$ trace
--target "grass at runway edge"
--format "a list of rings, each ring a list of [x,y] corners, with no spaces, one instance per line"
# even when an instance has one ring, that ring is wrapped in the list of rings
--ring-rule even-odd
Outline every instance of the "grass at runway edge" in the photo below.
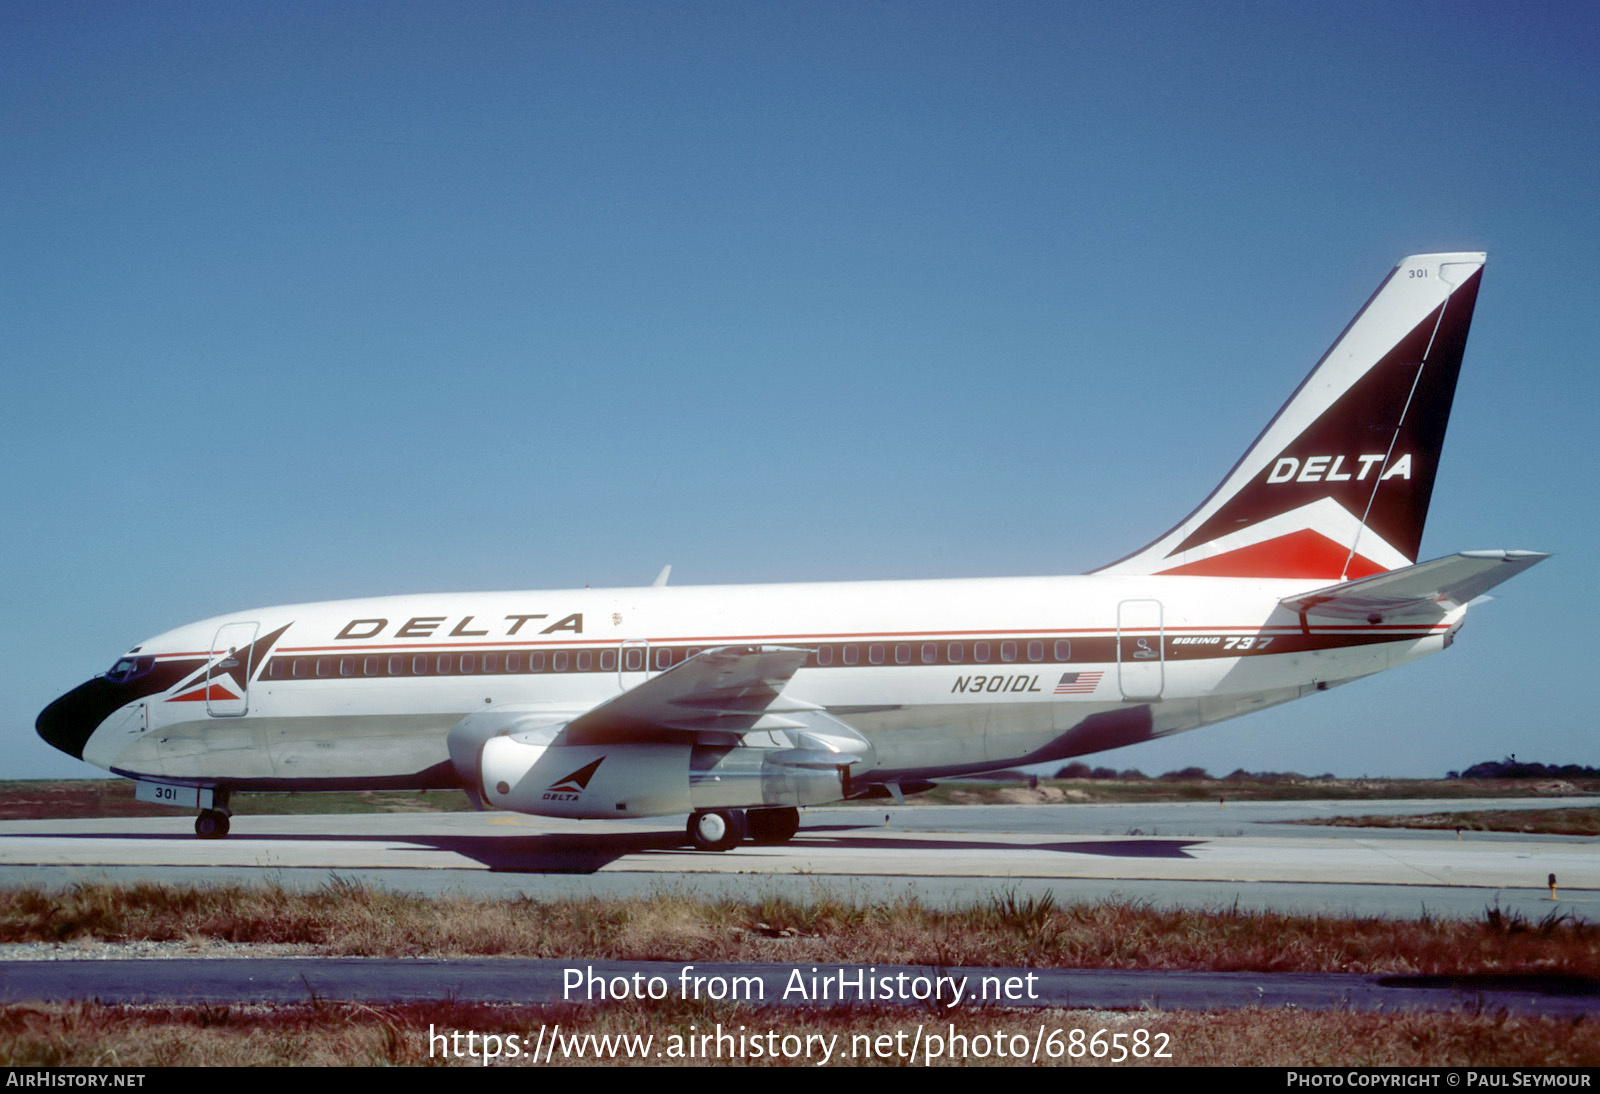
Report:
[[[1429,814],[1340,816],[1310,820],[1287,820],[1280,823],[1326,826],[1394,828],[1433,830],[1487,831],[1600,837],[1600,808],[1577,808],[1573,809],[1551,809],[1445,812]]]
[[[704,1054],[684,1059],[681,1047],[721,1032],[732,1037],[836,1037],[832,1064],[921,1063],[1030,1064],[1030,1043],[1048,1046],[1038,1061],[1084,1066],[1114,1062],[1088,1056],[1087,1041],[1102,1029],[1102,1046],[1118,1033],[1127,1047],[1142,1029],[1145,1054],[1125,1063],[1189,1066],[1456,1067],[1593,1067],[1600,1058],[1600,1023],[1465,1012],[1386,1014],[1251,1010],[1224,1013],[960,1010],[947,1014],[854,1008],[780,1009],[667,1000],[663,1002],[499,1007],[460,1002],[381,1006],[321,1003],[299,1006],[110,1007],[92,1003],[0,1006],[0,1056],[9,1066],[279,1066],[473,1064],[482,1061],[442,1055],[435,1033],[494,1034],[503,1057],[514,1033],[521,1058],[496,1061],[514,1064],[704,1064]],[[605,1051],[592,1042],[548,1060],[528,1058],[537,1035],[556,1027],[567,1036],[652,1037],[647,1052]],[[708,1062],[816,1064],[821,1052],[789,1059],[726,1054]],[[930,1034],[951,1047],[944,1057],[929,1061]],[[1072,1052],[1076,1029],[1079,1056],[1050,1061],[1049,1052]],[[1152,1059],[1151,1045],[1166,1048],[1169,1058]],[[907,1058],[920,1038],[924,1054]]]
[[[1558,914],[1536,921],[1491,907],[1475,920],[1296,916],[1231,909],[1161,910],[1142,903],[1063,904],[1002,891],[963,909],[929,909],[912,897],[866,905],[819,886],[808,900],[770,896],[716,902],[668,891],[636,899],[430,899],[334,880],[319,889],[143,884],[0,890],[0,940],[58,942],[65,957],[86,941],[168,941],[179,952],[233,951],[220,943],[277,943],[311,953],[349,955],[485,955],[761,962],[1431,973],[1562,974],[1592,979],[1600,975],[1600,928]],[[724,1028],[861,1038],[911,1038],[912,1031],[1015,1036],[1060,1029],[1059,1049],[1074,1029],[1161,1033],[1170,1038],[1172,1058],[1128,1061],[1188,1065],[1457,1066],[1591,1066],[1600,1061],[1600,1023],[1483,1013],[1401,1014],[1251,1010],[1222,1013],[962,1010],[952,1013],[826,1008],[805,1011],[667,1000],[662,1002],[498,1007],[464,1002],[387,1006],[319,1002],[298,1006],[117,1007],[94,1003],[0,1006],[0,1058],[13,1065],[466,1064],[428,1052],[432,1028],[526,1035],[559,1024],[568,1034],[652,1034],[659,1052],[669,1039]],[[588,1052],[569,1063],[673,1063],[671,1056],[632,1060]],[[1026,1061],[978,1055],[974,1041],[961,1062],[1016,1063]],[[857,1054],[844,1063],[907,1062],[902,1058],[864,1059]]]
[[[908,805],[991,804],[1102,804],[1180,802],[1409,799],[1434,798],[1546,797],[1600,793],[1600,780],[1526,779],[1311,779],[1295,776],[1268,778],[1161,778],[1118,779],[1090,778],[1023,780],[954,779],[908,798]],[[177,815],[172,808],[135,800],[133,782],[125,779],[80,779],[72,780],[0,780],[0,820]],[[237,793],[229,805],[236,815],[275,815],[457,812],[471,809],[469,799],[459,790],[270,793]]]
[[[1168,909],[1140,902],[1058,903],[1052,896],[1024,897],[1004,890],[963,908],[930,908],[908,893],[890,901],[863,902],[820,883],[804,900],[755,891],[750,900],[708,899],[663,888],[650,895],[630,898],[499,899],[419,896],[334,879],[315,891],[268,886],[188,886],[157,883],[97,884],[0,890],[0,942],[166,942],[203,952],[220,944],[272,944],[339,956],[497,955],[561,959],[578,953],[590,959],[847,963],[1410,974],[1532,974],[1600,978],[1600,926],[1556,911],[1538,921],[1492,906],[1476,919],[1309,916],[1241,909]]]

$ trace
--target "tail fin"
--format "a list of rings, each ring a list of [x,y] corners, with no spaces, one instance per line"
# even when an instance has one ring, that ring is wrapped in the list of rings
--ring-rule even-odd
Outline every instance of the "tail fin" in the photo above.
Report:
[[[1104,573],[1303,578],[1341,582],[1415,563],[1485,257],[1481,252],[1408,256],[1394,269],[1219,486],[1186,520],[1143,549],[1096,572]]]

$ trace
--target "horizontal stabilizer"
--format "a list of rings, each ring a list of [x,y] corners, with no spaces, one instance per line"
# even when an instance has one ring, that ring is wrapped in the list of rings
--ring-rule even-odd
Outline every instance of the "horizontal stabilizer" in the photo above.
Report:
[[[1281,600],[1283,606],[1298,613],[1376,621],[1422,616],[1437,618],[1482,596],[1485,592],[1549,557],[1546,553],[1521,550],[1465,551],[1438,559],[1331,586]]]

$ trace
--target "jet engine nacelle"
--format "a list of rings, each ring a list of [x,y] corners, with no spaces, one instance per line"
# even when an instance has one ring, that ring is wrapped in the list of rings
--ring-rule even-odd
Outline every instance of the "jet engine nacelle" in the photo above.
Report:
[[[692,808],[689,774],[691,743],[631,743],[620,745],[554,745],[519,736],[495,736],[484,743],[479,760],[484,798],[490,807],[535,814],[578,818],[637,817],[690,812]]]
[[[482,742],[474,772],[485,803],[491,808],[570,818],[641,817],[716,809],[794,807],[834,802],[849,796],[847,763],[827,763],[833,755],[806,749],[695,744],[691,741],[602,745],[565,745],[553,728],[492,736]]]

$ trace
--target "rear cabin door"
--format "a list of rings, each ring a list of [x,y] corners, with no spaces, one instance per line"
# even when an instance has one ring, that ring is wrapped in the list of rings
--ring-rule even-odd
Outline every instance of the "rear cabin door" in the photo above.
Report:
[[[1164,685],[1164,629],[1162,603],[1154,599],[1135,599],[1120,602],[1118,610],[1117,646],[1119,683],[1123,698],[1131,700],[1152,700],[1161,698]]]

